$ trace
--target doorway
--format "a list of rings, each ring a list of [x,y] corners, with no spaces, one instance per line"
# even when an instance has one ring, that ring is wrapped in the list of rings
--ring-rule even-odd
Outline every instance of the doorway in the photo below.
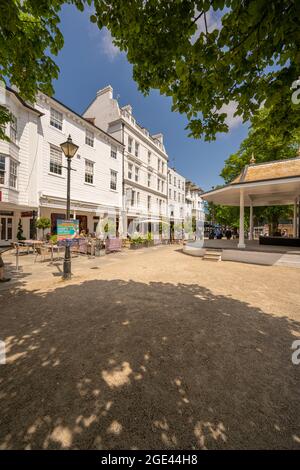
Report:
[[[12,242],[13,234],[12,236],[13,219],[12,217],[0,215],[0,244],[8,244]]]

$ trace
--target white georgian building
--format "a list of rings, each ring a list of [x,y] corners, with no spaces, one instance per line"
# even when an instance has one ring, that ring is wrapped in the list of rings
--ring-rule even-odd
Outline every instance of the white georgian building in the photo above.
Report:
[[[32,230],[32,211],[38,209],[37,192],[38,194],[38,184],[36,170],[39,157],[39,129],[41,113],[24,102],[14,90],[7,88],[0,83],[0,104],[9,109],[13,116],[13,121],[9,124],[5,130],[6,134],[10,138],[10,142],[1,140],[0,143],[0,245],[5,245],[16,239],[19,219],[21,218],[25,236],[29,237]]]
[[[183,231],[185,216],[185,178],[176,171],[175,168],[168,168],[168,213],[170,224],[170,234],[171,238],[183,238]]]
[[[197,227],[198,222],[204,222],[205,215],[204,208],[204,202],[201,196],[203,190],[198,186],[192,182],[187,180],[186,183],[186,203],[185,208],[186,214],[186,218],[190,218],[193,222],[194,226]]]
[[[57,218],[65,218],[66,198],[66,160],[59,145],[66,140],[69,134],[79,147],[78,152],[72,160],[71,187],[71,209],[72,217],[79,219],[81,228],[94,232],[99,219],[111,217],[119,221],[122,205],[122,174],[123,146],[119,141],[56,100],[42,93],[38,94],[36,103],[34,108],[25,103],[13,89],[1,87],[1,101],[12,113],[15,119],[5,129],[12,142],[0,141],[0,245],[5,245],[16,239],[19,218],[21,219],[24,235],[27,239],[33,235],[33,223],[34,211],[38,216],[51,218],[52,231],[55,231]]]
[[[168,216],[167,195],[167,169],[168,157],[164,147],[163,134],[150,135],[148,131],[137,123],[130,105],[120,107],[117,100],[113,99],[113,90],[111,85],[98,91],[96,97],[84,113],[84,117],[90,120],[120,141],[125,145],[123,170],[124,174],[123,187],[124,229],[125,234],[131,226],[141,231],[148,231],[150,224],[159,221]]]
[[[13,115],[13,121],[6,126],[5,132],[11,141],[0,141],[0,245],[9,244],[16,239],[20,219],[24,236],[31,239],[34,234],[34,218],[47,216],[51,221],[51,231],[55,233],[57,220],[65,218],[66,206],[66,160],[59,146],[70,134],[75,144],[79,146],[78,152],[72,160],[71,185],[71,216],[79,220],[81,229],[95,232],[98,221],[110,219],[116,222],[116,228],[121,236],[125,237],[133,231],[147,232],[169,226],[163,219],[170,217],[171,225],[184,220],[189,214],[198,220],[204,212],[200,188],[189,182],[174,169],[168,167],[168,157],[164,146],[162,134],[152,135],[135,121],[130,104],[121,108],[113,97],[113,89],[109,86],[100,91],[82,117],[57,100],[42,93],[38,94],[34,107],[23,101],[15,90],[2,85],[0,89],[0,104],[7,107]]]
[[[123,146],[114,138],[65,106],[55,99],[41,93],[37,97],[36,108],[43,113],[40,121],[43,137],[40,142],[40,153],[43,157],[38,171],[39,177],[39,200],[40,216],[51,218],[52,232],[55,228],[57,219],[64,218],[66,203],[66,181],[67,171],[65,167],[65,160],[60,148],[60,143],[64,142],[70,134],[74,143],[80,147],[72,160],[71,185],[71,216],[79,220],[80,228],[94,233],[99,219],[120,217],[122,204],[122,158]]]

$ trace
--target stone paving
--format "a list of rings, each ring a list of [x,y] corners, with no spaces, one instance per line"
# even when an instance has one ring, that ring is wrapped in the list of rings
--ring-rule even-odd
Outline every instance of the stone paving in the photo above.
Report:
[[[183,254],[179,246],[167,246],[118,253],[92,260],[73,258],[73,279],[63,283],[60,274],[61,264],[32,263],[32,255],[21,257],[22,272],[11,282],[0,286],[0,339],[5,342],[6,364],[0,366],[0,449],[201,449],[300,448],[300,365],[294,365],[291,360],[293,340],[300,338],[300,269],[281,266],[259,266],[228,262],[211,263]]]

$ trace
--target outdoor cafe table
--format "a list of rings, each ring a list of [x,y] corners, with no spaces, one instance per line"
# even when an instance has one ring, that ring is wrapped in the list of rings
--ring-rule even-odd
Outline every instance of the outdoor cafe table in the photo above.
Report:
[[[31,245],[33,248],[33,253],[35,253],[35,248],[38,244],[39,245],[43,244],[43,242],[39,240],[27,239],[29,240],[23,240],[22,243],[23,244],[26,246],[30,247]]]

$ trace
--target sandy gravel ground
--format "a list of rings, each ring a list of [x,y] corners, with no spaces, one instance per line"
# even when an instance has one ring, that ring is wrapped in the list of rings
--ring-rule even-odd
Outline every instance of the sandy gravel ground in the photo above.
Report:
[[[164,247],[112,256],[99,264],[99,269],[79,270],[72,281],[64,283],[57,277],[25,278],[0,293],[0,339],[6,342],[7,365],[0,365],[0,449],[126,449],[197,449],[300,448],[300,367],[291,363],[291,343],[300,336],[300,270],[295,268],[258,266],[226,262],[212,263],[182,254],[178,247]]]

